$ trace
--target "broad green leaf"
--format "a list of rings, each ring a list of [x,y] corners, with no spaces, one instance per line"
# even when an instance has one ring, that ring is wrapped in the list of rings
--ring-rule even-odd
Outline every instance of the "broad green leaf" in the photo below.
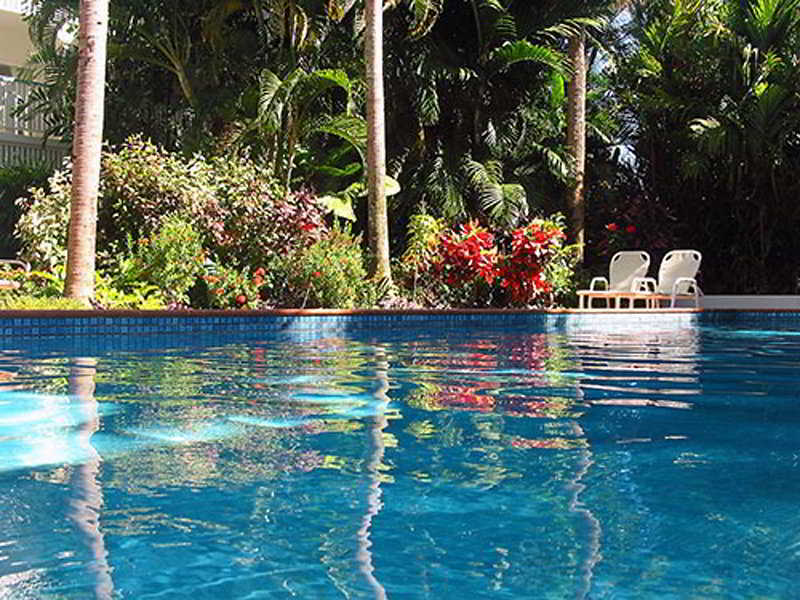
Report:
[[[550,75],[549,88],[550,86],[550,104],[553,109],[558,108],[564,105],[565,95],[565,80],[562,74],[554,70]]]
[[[337,115],[332,117],[326,118],[316,124],[311,133],[324,133],[336,136],[350,143],[356,150],[359,154],[363,163],[366,163],[367,126],[366,121],[360,116]]]
[[[358,174],[363,169],[361,163],[351,163],[342,168],[329,165],[323,165],[314,167],[314,170],[320,173],[336,177],[346,177]]]
[[[343,218],[355,222],[356,218],[353,208],[351,199],[342,197],[337,195],[326,195],[318,198],[318,201],[337,217]]]
[[[388,197],[395,195],[401,191],[401,186],[399,182],[395,179],[387,175],[385,178],[385,195]]]
[[[386,175],[384,179],[384,192],[387,197],[390,196],[395,195],[401,191],[401,187],[398,181],[391,177]],[[368,190],[366,186],[363,186],[363,190],[360,190],[359,197],[366,197],[368,194]]]

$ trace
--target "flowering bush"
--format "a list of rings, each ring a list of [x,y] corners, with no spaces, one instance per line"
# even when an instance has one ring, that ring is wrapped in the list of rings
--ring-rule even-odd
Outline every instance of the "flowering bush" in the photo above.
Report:
[[[495,234],[473,221],[439,234],[436,246],[426,246],[421,253],[418,248],[408,257],[404,256],[404,262],[413,260],[414,269],[424,275],[416,282],[423,288],[421,296],[430,305],[466,305],[473,306],[489,304],[528,306],[535,303],[552,302],[556,294],[561,294],[570,287],[576,254],[574,246],[565,246],[564,218],[559,215],[549,219],[538,219],[512,231],[509,235]]]
[[[527,305],[541,295],[548,293],[553,289],[545,274],[545,266],[563,244],[565,233],[554,221],[535,220],[526,226],[512,231],[511,250],[498,264],[498,272],[502,286],[508,290],[511,303],[517,305]]]
[[[265,279],[265,269],[261,266],[252,272],[246,267],[240,270],[230,267],[212,265],[207,274],[202,276],[204,288],[199,294],[200,298],[197,302],[208,308],[224,309],[229,308],[257,308],[260,297],[260,291]]]
[[[367,278],[359,239],[352,236],[349,231],[334,229],[321,239],[307,248],[301,248],[286,256],[277,267],[284,276],[285,286],[283,290],[276,290],[276,300],[281,304],[309,308],[343,308],[348,309],[374,305],[377,299],[377,289]],[[273,280],[281,279],[276,276]]]
[[[494,245],[494,235],[485,228],[480,226],[476,222],[472,221],[466,224],[460,225],[456,231],[445,231],[440,238],[440,258],[435,267],[447,284],[453,286],[472,282],[479,277],[489,285],[492,284],[496,275],[495,271],[498,255],[497,249]]]

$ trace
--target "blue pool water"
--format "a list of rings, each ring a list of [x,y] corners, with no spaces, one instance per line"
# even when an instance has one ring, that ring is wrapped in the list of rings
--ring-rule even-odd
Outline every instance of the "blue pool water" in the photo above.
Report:
[[[524,328],[366,332],[340,337],[330,334],[165,338],[150,336],[147,347],[123,351],[96,339],[89,350],[20,343],[0,353],[0,593],[3,600],[113,598],[139,599],[386,598],[398,599],[609,598],[799,598],[800,558],[800,331],[759,329],[694,327],[614,334],[589,330],[543,333]]]

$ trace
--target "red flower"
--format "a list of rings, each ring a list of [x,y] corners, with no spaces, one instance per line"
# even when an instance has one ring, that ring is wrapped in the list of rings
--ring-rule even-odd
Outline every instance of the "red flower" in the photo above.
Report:
[[[618,231],[619,227],[617,224],[612,222],[606,225],[606,229],[609,231]]]
[[[636,228],[634,225],[630,225],[626,227],[626,232],[632,234],[636,232]]]
[[[301,229],[305,231],[312,231],[316,229],[316,225],[313,223],[308,222],[301,226]]]
[[[240,306],[241,306],[247,303],[247,299],[245,295],[243,294],[239,294],[235,299],[236,303]]]
[[[265,269],[262,267],[260,267],[255,270],[254,275],[255,276],[259,277],[263,277],[266,273]]]
[[[313,277],[317,278],[321,276],[321,272],[320,271],[316,271],[313,273]]]

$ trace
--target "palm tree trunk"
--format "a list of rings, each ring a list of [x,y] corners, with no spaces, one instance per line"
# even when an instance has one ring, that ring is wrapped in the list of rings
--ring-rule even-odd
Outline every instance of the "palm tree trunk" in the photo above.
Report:
[[[383,0],[367,0],[366,7],[365,53],[367,73],[367,113],[368,131],[367,154],[368,204],[368,237],[371,254],[370,274],[377,280],[385,280],[391,284],[387,206],[385,188],[386,165],[383,66]]]
[[[81,0],[80,10],[79,58],[73,153],[73,176],[65,290],[65,296],[83,301],[88,307],[94,294],[97,204],[99,186],[102,143],[107,29],[108,25],[108,0]]]
[[[583,247],[585,239],[585,209],[584,186],[586,143],[586,77],[587,73],[585,53],[585,35],[582,31],[581,34],[573,36],[569,41],[568,55],[574,72],[567,88],[568,97],[567,116],[567,149],[573,163],[573,179],[567,193],[567,204],[570,220],[569,224],[574,241],[580,245],[579,261],[583,261]]]

